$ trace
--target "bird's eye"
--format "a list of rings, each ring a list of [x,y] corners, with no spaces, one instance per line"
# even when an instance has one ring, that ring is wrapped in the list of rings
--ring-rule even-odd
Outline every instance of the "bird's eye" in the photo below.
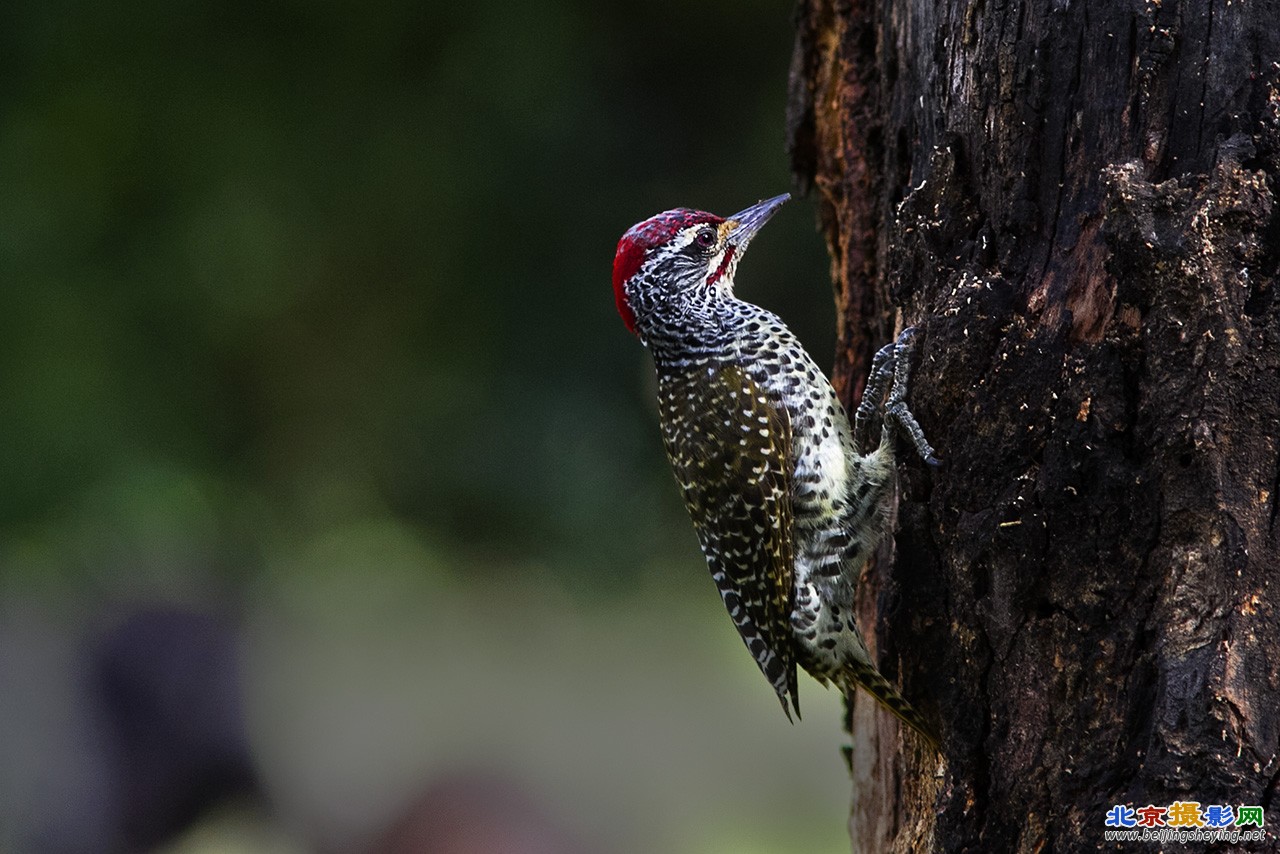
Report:
[[[697,232],[694,239],[695,243],[700,247],[705,249],[710,248],[715,245],[716,239],[716,234],[714,230],[709,228],[704,228]]]

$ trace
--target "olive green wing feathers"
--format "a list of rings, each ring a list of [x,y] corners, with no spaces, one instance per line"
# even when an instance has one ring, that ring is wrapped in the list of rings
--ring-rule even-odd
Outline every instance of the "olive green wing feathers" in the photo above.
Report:
[[[789,718],[792,706],[799,714],[795,661],[790,616],[793,603],[794,557],[792,547],[791,465],[792,435],[787,410],[738,365],[696,368],[660,378],[659,399],[664,442],[714,580],[733,621],[760,668],[775,689]]]

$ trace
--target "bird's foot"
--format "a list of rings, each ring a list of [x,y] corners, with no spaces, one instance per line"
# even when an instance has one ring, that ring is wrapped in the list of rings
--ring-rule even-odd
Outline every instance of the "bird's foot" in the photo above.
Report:
[[[909,441],[923,460],[931,466],[938,466],[942,463],[936,456],[934,450],[925,437],[922,429],[906,403],[909,382],[911,349],[916,332],[915,327],[906,327],[895,342],[882,350],[892,349],[892,383],[883,413],[885,426],[895,429]]]

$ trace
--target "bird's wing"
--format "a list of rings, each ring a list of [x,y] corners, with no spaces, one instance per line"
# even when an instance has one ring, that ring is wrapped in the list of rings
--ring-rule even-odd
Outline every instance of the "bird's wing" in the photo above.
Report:
[[[791,480],[791,430],[787,410],[738,365],[704,367],[660,380],[660,402],[664,441],[711,572],[734,623],[763,673],[774,687],[789,718],[788,696],[798,715],[799,710],[790,616],[793,602],[793,574]]]

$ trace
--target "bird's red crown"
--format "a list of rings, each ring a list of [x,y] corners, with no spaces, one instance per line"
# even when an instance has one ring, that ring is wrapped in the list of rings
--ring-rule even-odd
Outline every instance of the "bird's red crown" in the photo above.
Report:
[[[683,208],[678,208],[658,214],[630,228],[619,241],[613,267],[613,284],[618,312],[631,333],[637,333],[635,315],[628,302],[625,292],[625,284],[641,267],[648,252],[672,240],[677,234],[691,226],[709,223],[718,225],[724,222],[724,218],[710,213]]]

